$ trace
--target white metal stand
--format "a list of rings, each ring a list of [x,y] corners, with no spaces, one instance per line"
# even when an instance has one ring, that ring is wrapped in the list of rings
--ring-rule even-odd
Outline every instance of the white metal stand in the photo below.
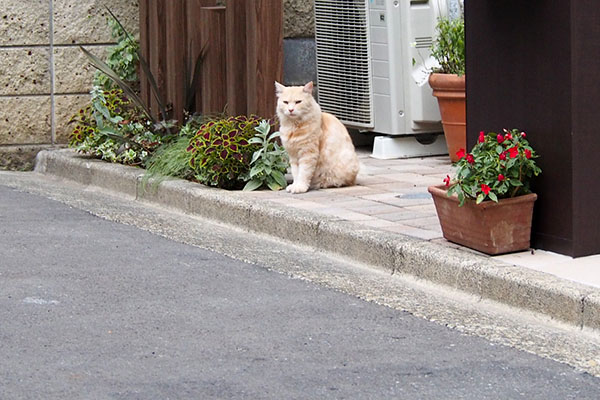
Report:
[[[448,154],[446,142],[443,133],[439,134],[418,136],[379,136],[375,137],[373,146],[372,157],[379,159],[384,159],[407,158]]]

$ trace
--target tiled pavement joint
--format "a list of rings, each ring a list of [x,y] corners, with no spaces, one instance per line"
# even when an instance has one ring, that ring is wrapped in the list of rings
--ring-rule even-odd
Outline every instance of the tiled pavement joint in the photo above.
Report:
[[[511,265],[474,252],[457,248],[421,238],[370,227],[355,221],[286,205],[287,196],[274,202],[271,193],[250,194],[210,188],[184,180],[165,180],[153,189],[151,181],[145,189],[142,181],[143,171],[136,168],[107,163],[79,156],[70,150],[41,151],[37,157],[36,172],[62,177],[86,185],[95,186],[123,194],[136,201],[148,202],[250,231],[255,231],[288,241],[296,245],[307,246],[393,274],[404,274],[523,309],[539,313],[582,328],[600,329],[600,289],[564,280],[548,274]],[[314,192],[306,198],[317,198],[324,193]],[[344,189],[336,189],[330,193],[344,193]],[[288,197],[291,204],[297,198]],[[361,193],[360,188],[355,188],[356,193]]]

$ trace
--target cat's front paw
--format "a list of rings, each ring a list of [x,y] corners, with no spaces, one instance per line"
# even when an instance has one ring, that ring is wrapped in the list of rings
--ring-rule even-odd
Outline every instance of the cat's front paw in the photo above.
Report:
[[[294,194],[307,192],[309,185],[300,183],[294,183],[292,184],[287,186],[286,189],[287,192]]]

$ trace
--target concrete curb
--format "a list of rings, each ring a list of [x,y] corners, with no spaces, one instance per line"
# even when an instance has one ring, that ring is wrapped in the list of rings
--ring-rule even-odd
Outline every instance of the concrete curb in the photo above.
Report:
[[[560,321],[583,328],[600,329],[600,289],[561,279],[548,274],[507,264],[488,257],[403,235],[371,229],[352,223],[266,201],[260,203],[241,192],[233,192],[211,188],[183,180],[168,180],[153,188],[144,188],[142,182],[143,170],[79,156],[71,150],[41,151],[37,156],[35,171],[72,180],[84,185],[95,186],[127,195],[138,201],[145,201],[209,219],[277,237],[296,244],[308,246],[365,264],[386,272],[406,274],[519,308],[543,314]]]

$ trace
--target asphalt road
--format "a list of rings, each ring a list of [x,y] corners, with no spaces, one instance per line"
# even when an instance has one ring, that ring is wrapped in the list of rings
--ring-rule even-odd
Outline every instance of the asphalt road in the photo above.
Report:
[[[0,186],[0,399],[370,399],[598,399],[600,380],[566,365],[473,336],[309,282],[271,271],[268,265],[250,264],[190,245],[182,244],[131,226],[108,221],[53,200]]]

